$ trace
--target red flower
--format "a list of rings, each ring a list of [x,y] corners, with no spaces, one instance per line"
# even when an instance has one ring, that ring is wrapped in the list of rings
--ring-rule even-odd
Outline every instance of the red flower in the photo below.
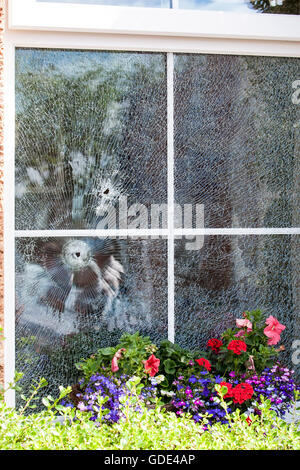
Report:
[[[223,398],[225,399],[227,398],[231,398],[232,396],[232,385],[229,383],[225,382],[221,382],[220,385],[221,387],[224,386],[226,387],[228,391],[227,392],[224,396]]]
[[[210,347],[213,352],[218,353],[220,349],[223,344],[221,340],[215,338],[211,338],[207,343],[207,347]]]
[[[209,361],[204,358],[202,358],[194,360],[200,365],[198,366],[203,366],[206,370],[210,371],[211,369],[211,365]]]
[[[250,399],[253,395],[254,391],[251,385],[247,383],[242,383],[233,388],[232,392],[233,402],[241,404]]]
[[[158,372],[160,363],[160,359],[156,358],[154,354],[153,354],[147,359],[149,360],[145,361],[144,368],[146,373],[150,373],[149,374],[152,378]]]
[[[248,416],[246,419],[246,421],[248,424],[250,426],[252,422],[251,418]]]
[[[227,348],[228,350],[232,350],[235,354],[240,355],[243,351],[246,352],[247,348],[247,346],[245,342],[240,340],[231,340]]]

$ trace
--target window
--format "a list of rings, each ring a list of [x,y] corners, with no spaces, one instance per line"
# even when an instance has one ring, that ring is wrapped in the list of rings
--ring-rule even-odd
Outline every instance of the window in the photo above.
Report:
[[[199,10],[231,11],[245,13],[257,12],[262,13],[289,14],[295,15],[300,14],[300,9],[299,2],[294,0],[272,0],[268,1],[260,0],[37,0],[43,2],[68,3],[76,3],[95,4],[121,6],[136,6],[162,8],[174,8]]]
[[[101,5],[122,6],[146,7],[151,8],[170,8],[171,4],[170,0],[37,0],[43,2],[66,3],[71,3],[94,4]]]
[[[52,387],[75,380],[71,373],[75,361],[116,340],[123,331],[139,331],[157,340],[166,337],[185,346],[199,347],[245,309],[261,308],[277,316],[293,333],[285,339],[289,348],[298,335],[299,297],[299,104],[300,56],[298,18],[293,16],[240,15],[241,24],[235,24],[235,14],[148,9],[147,22],[142,8],[94,5],[73,5],[27,0],[10,2],[10,28],[6,33],[6,121],[5,266],[6,350],[6,379],[10,380],[13,369],[23,370],[25,388],[35,374],[46,376]],[[134,25],[133,10],[143,20]],[[33,7],[30,13],[23,7],[26,2]],[[58,11],[71,14],[63,19]]]

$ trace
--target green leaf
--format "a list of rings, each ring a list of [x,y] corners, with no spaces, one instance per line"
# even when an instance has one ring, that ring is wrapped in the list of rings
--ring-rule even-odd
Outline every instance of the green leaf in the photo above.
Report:
[[[163,363],[165,370],[167,374],[174,374],[176,371],[176,362],[171,359],[166,359]]]
[[[44,397],[43,399],[42,397],[42,403],[43,403],[46,408],[47,406],[47,408],[51,406],[50,402],[49,402],[48,398]]]

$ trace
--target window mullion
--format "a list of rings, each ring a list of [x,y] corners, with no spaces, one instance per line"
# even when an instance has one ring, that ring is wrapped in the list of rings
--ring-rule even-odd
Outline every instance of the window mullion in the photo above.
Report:
[[[168,339],[173,343],[175,339],[174,305],[175,307],[174,292],[174,241],[174,85],[173,81],[174,73],[174,57],[173,53],[168,53],[167,56],[167,135],[168,149],[167,153],[168,157]]]

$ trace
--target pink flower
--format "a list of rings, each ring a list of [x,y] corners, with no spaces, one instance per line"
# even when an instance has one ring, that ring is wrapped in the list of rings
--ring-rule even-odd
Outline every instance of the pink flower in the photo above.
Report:
[[[237,318],[236,321],[236,326],[239,328],[247,328],[247,333],[251,333],[249,332],[252,331],[252,325],[251,321],[246,318]]]
[[[118,361],[116,357],[114,356],[111,363],[111,368],[112,372],[115,372],[119,370],[118,363]]]
[[[264,334],[269,338],[268,343],[268,345],[276,345],[280,340],[280,335],[281,333],[286,327],[279,322],[275,317],[271,316],[270,316],[266,319],[266,323],[267,327],[264,330]]]
[[[122,353],[126,351],[126,349],[122,348],[115,353],[115,354],[112,360],[111,365],[111,371],[113,372],[117,372],[119,369],[118,364],[118,360],[121,359],[122,355]]]
[[[236,326],[240,328],[243,328],[234,336],[239,337],[243,337],[245,334],[246,331],[248,333],[252,331],[252,323],[247,319],[236,319]],[[246,328],[247,330],[245,331],[244,329]]]
[[[234,336],[240,338],[244,337],[245,335],[245,330],[242,329],[238,331],[239,332],[234,335]]]
[[[252,331],[252,323],[247,319],[236,319],[236,326],[240,328],[247,328],[247,331]]]
[[[253,355],[249,355],[249,358],[247,362],[246,363],[247,370],[251,371],[256,372],[255,367]],[[262,378],[261,380],[263,380]]]

